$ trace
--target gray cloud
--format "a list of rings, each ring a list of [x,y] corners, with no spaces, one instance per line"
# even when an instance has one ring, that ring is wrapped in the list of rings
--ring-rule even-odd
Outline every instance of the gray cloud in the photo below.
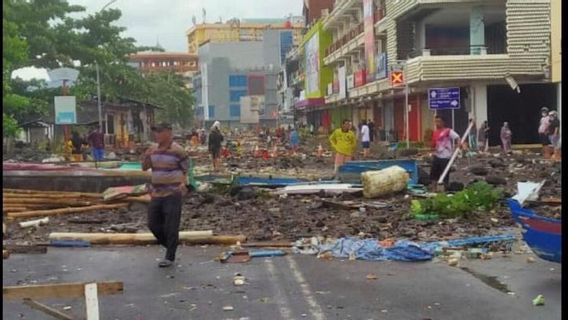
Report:
[[[124,35],[136,39],[139,45],[155,45],[157,40],[168,51],[176,51],[183,52],[187,51],[186,31],[192,26],[192,16],[196,17],[199,24],[202,20],[202,8],[206,9],[206,22],[217,22],[221,16],[224,21],[233,17],[242,18],[283,18],[289,15],[301,15],[303,0],[160,0],[118,0],[108,7],[122,10],[122,16],[117,25],[128,28]],[[89,14],[97,11],[110,1],[92,0],[69,0],[70,3],[84,6]]]

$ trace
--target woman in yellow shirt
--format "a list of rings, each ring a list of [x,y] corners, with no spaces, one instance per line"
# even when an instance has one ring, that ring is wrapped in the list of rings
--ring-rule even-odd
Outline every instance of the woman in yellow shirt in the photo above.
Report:
[[[335,161],[335,172],[337,175],[338,168],[346,162],[352,160],[355,151],[357,146],[357,139],[354,132],[350,129],[352,128],[351,121],[347,120],[344,120],[341,128],[336,129],[329,138],[330,143],[332,147],[336,152]]]

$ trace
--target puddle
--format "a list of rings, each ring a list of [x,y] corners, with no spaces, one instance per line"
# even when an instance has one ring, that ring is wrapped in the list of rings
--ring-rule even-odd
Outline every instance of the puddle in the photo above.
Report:
[[[501,282],[494,276],[489,276],[479,273],[476,272],[466,267],[461,267],[461,269],[467,272],[472,275],[476,278],[480,280],[484,283],[491,287],[507,294],[513,292],[508,289],[507,285]]]

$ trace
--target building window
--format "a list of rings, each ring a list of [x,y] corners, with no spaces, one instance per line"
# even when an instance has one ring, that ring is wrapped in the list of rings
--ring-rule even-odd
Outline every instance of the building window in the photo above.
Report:
[[[230,75],[229,78],[229,86],[232,87],[246,87],[247,85],[247,77],[244,75]]]
[[[240,102],[240,98],[247,95],[247,90],[231,90],[230,93],[230,102]]]
[[[211,105],[209,106],[208,107],[208,111],[209,119],[211,119],[215,117],[215,106]]]
[[[230,110],[230,117],[240,117],[240,104],[231,104],[230,107],[229,112]]]

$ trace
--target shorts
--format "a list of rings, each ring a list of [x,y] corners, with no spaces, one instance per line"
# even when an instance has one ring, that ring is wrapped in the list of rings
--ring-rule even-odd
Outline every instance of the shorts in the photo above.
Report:
[[[93,148],[92,152],[94,160],[96,161],[100,161],[104,160],[104,149],[102,148]]]
[[[432,183],[437,183],[437,182],[443,173],[450,159],[444,158],[439,158],[435,156],[434,155],[432,162],[431,168],[430,177]],[[444,184],[447,186],[449,182],[449,172],[448,172],[444,179]]]
[[[546,146],[550,144],[550,140],[548,135],[544,134],[539,134],[539,138],[540,142],[543,146]]]
[[[362,142],[362,147],[365,149],[369,149],[370,145],[370,142],[369,141],[366,141]]]
[[[210,151],[211,154],[213,159],[218,159],[220,156],[220,149],[214,149]]]

